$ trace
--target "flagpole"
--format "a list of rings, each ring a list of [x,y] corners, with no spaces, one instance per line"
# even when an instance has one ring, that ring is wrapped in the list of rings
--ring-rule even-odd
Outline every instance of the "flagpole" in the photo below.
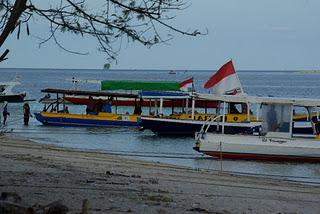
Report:
[[[236,76],[240,84],[240,91],[243,95],[244,92],[240,79],[237,73],[236,72]],[[232,58],[230,58],[230,60],[233,66]]]
[[[244,91],[242,85],[238,76],[237,74],[238,81],[240,82],[240,90],[243,95]]]
[[[194,77],[192,75],[191,79],[192,77],[192,93],[195,92],[194,85]]]

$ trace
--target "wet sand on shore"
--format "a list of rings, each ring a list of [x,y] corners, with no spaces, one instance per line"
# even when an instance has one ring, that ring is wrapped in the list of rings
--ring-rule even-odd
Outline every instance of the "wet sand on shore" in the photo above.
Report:
[[[83,199],[89,200],[89,213],[121,213],[125,212],[140,213],[320,213],[320,186],[315,186],[275,179],[245,176],[201,170],[195,170],[185,167],[129,159],[114,155],[95,152],[81,151],[49,145],[40,144],[10,136],[0,136],[0,192],[16,192],[27,206],[38,204],[44,205],[60,199],[69,209],[69,213],[80,213]]]

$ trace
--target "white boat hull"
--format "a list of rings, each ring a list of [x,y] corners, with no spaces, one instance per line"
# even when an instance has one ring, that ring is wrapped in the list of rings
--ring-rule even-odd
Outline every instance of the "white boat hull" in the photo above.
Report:
[[[196,138],[196,144],[194,149],[205,154],[219,158],[240,159],[253,160],[251,159],[260,160],[291,161],[297,161],[320,162],[320,140],[313,139],[285,138],[279,138],[271,137],[273,138],[255,136],[237,135],[228,135],[208,133],[202,135],[197,133]]]

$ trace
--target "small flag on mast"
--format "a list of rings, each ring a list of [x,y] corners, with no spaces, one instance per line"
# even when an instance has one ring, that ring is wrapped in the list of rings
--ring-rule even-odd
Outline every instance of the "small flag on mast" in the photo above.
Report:
[[[193,77],[190,78],[184,81],[179,84],[179,87],[181,91],[187,91],[185,92],[193,91]]]

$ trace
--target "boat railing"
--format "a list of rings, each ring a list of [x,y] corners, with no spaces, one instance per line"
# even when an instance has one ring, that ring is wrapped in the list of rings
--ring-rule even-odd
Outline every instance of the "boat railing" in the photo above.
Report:
[[[219,123],[218,119],[224,116],[225,115],[218,115],[214,117],[209,117],[202,126],[200,132],[201,133],[207,133],[212,123],[212,122],[216,121],[218,122],[217,127],[218,130],[219,128]]]
[[[209,117],[202,126],[200,131],[196,133],[195,138],[197,143],[200,143],[199,139],[202,138],[202,139],[204,138],[204,134],[207,133],[212,123],[212,122],[216,121],[218,122],[217,125],[217,130],[219,130],[219,123],[218,119],[224,116],[225,115],[218,115],[214,117]]]
[[[64,102],[64,100],[60,99],[56,100],[55,100],[48,103],[45,103],[45,105],[43,109],[44,112],[46,112],[51,108],[50,112],[57,111],[58,111],[58,106],[59,104],[63,104]]]

